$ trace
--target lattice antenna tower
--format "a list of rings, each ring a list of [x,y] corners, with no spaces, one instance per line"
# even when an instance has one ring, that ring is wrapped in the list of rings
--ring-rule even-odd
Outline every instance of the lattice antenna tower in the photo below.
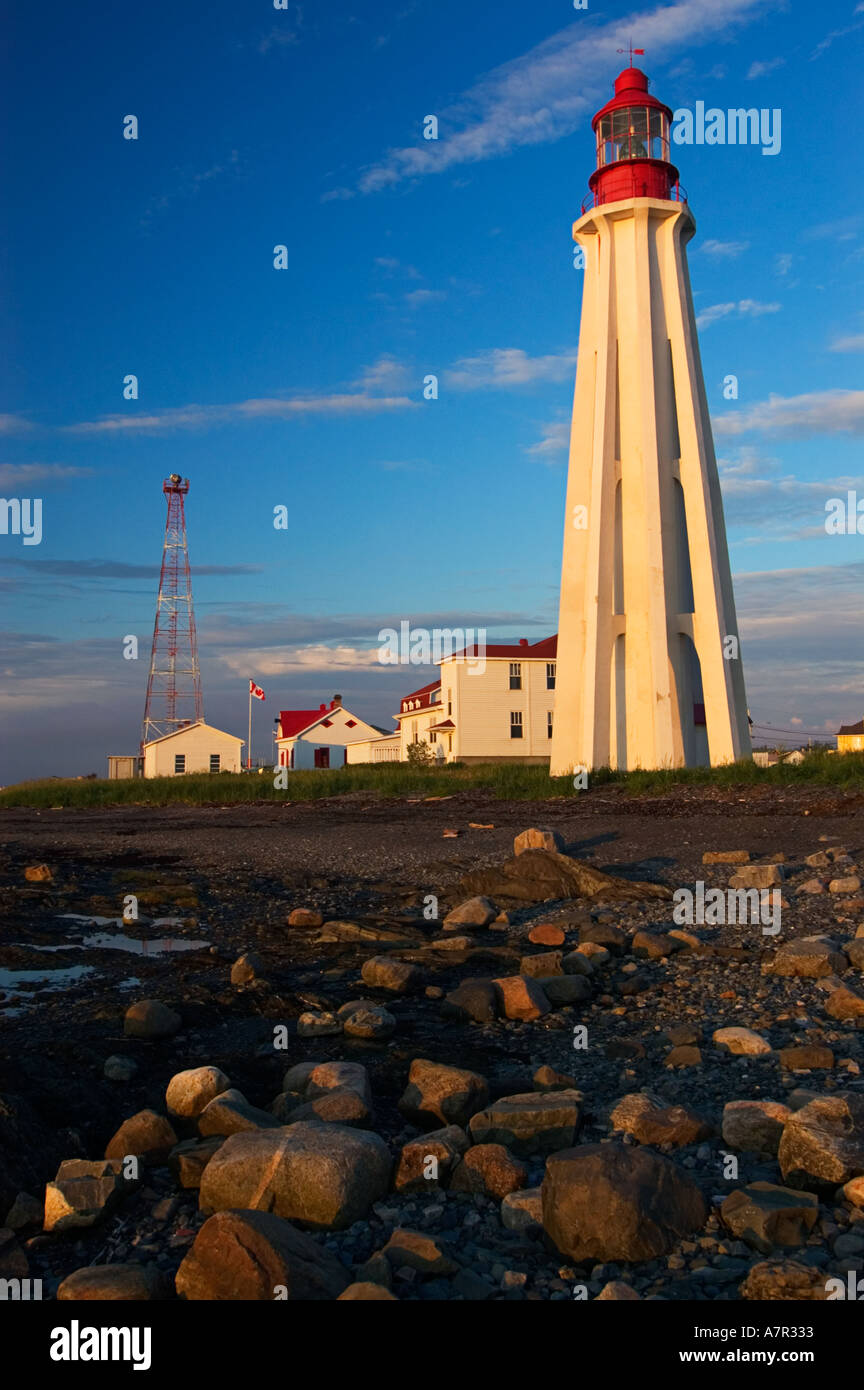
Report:
[[[189,481],[174,473],[162,484],[168,507],[142,733],[142,745],[204,718],[186,531],[184,500],[189,490]]]

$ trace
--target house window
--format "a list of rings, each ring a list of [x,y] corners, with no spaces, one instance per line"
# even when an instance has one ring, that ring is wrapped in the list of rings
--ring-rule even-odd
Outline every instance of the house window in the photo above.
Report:
[[[448,751],[452,751],[452,735],[448,735]]]
[[[554,690],[556,681],[556,663],[552,662],[546,664],[546,686],[547,690]]]
[[[350,719],[346,721],[346,728],[352,728],[356,726],[356,721]]]
[[[293,770],[295,766],[295,749],[293,746],[290,751],[290,756],[289,767]]]
[[[322,727],[327,728],[332,727],[332,721],[328,719],[322,720]]]
[[[511,739],[521,739],[523,736],[522,715],[522,711],[515,711],[510,713],[510,733]]]
[[[329,759],[330,747],[319,747],[314,750],[314,764],[315,768],[319,768],[328,769],[330,765]]]
[[[429,743],[437,743],[437,732],[432,729],[429,733]]]
[[[174,761],[174,771],[175,775],[185,773],[185,769],[186,759],[184,754],[175,754]]]
[[[547,738],[552,738],[553,732],[553,715],[552,711],[547,711]]]
[[[447,713],[448,717],[452,715],[452,702],[450,693],[448,690],[447,697]]]
[[[218,754],[211,754],[209,760],[209,771],[212,773],[219,773],[220,771],[221,756]]]
[[[521,673],[521,663],[515,662],[509,663],[509,688],[512,690],[521,690],[522,686]]]

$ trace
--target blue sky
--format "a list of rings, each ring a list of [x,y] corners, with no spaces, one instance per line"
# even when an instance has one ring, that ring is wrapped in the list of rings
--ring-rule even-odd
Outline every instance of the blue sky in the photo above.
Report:
[[[825,535],[825,501],[855,487],[864,499],[862,353],[864,349],[864,228],[859,145],[847,117],[859,108],[864,3],[687,0],[659,5],[504,0],[299,4],[277,11],[270,0],[128,6],[7,3],[1,262],[5,363],[0,402],[0,494],[43,499],[42,544],[0,534],[2,779],[104,770],[105,753],[135,750],[139,734],[164,519],[161,479],[173,470],[191,478],[188,517],[207,719],[244,735],[248,676],[263,684],[269,701],[256,709],[261,754],[277,708],[316,705],[337,690],[361,715],[386,725],[400,695],[430,679],[425,668],[383,669],[374,660],[379,628],[392,624],[488,627],[489,638],[541,637],[556,629],[568,428],[582,287],[569,236],[594,164],[590,117],[608,98],[631,36],[657,95],[672,107],[780,108],[783,147],[772,157],[751,146],[683,146],[675,150],[698,228],[688,252],[723,485],[749,702],[757,722],[786,729],[828,730],[864,715],[863,538]],[[138,634],[142,659],[123,661],[123,636]],[[289,507],[289,531],[273,530],[275,505]],[[426,115],[439,117],[439,141],[422,139]],[[438,375],[439,399],[423,400],[423,378]],[[139,399],[123,401],[126,374],[138,375]],[[723,400],[723,378],[738,376],[739,399]],[[273,247],[288,246],[288,269],[273,269]],[[122,138],[126,115],[138,116],[138,140]]]

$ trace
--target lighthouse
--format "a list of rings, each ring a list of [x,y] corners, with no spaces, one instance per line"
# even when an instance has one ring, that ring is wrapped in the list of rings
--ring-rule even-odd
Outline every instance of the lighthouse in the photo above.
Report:
[[[584,256],[584,286],[569,461],[558,633],[556,689],[550,772],[555,775],[607,766],[622,769],[717,765],[750,755],[751,747],[732,585],[719,482],[698,344],[685,251],[696,227],[670,155],[671,110],[649,92],[646,74],[631,65],[616,78],[614,96],[593,118],[597,161],[573,236]]]

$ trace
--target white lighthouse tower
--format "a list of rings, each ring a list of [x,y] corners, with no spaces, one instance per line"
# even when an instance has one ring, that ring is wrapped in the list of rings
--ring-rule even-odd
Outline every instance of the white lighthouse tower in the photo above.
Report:
[[[649,93],[646,74],[631,66],[616,78],[614,98],[593,117],[598,165],[588,182],[593,192],[572,232],[584,255],[585,276],[570,450],[558,635],[556,692],[550,771],[555,776],[583,767],[653,768],[722,763],[751,755],[750,736],[721,496],[697,340],[685,248],[696,227],[669,156],[670,109]]]

